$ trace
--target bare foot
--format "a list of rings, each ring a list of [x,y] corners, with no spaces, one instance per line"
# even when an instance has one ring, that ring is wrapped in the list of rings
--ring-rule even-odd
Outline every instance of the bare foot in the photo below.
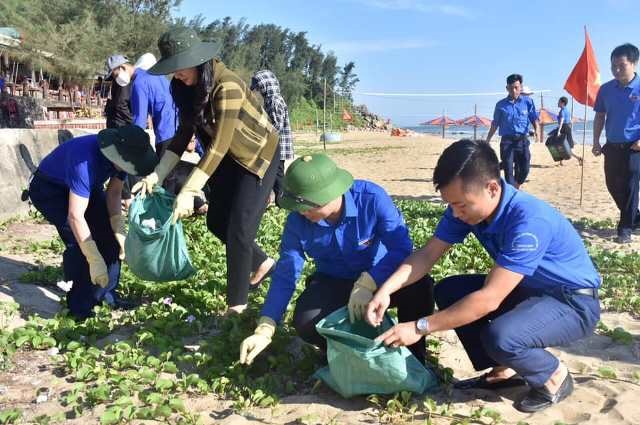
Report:
[[[245,305],[237,305],[228,307],[227,311],[224,313],[224,317],[229,317],[229,316],[243,313],[246,308],[247,308],[247,304],[243,304]]]
[[[271,258],[267,258],[252,275],[250,279],[250,284],[255,285],[259,284],[264,278],[267,273],[268,273],[275,264],[275,260]]]
[[[488,384],[489,383],[495,382],[499,381],[506,380],[517,374],[513,369],[503,366],[495,367],[488,373],[486,380]]]
[[[203,215],[207,213],[208,211],[208,204],[205,203],[199,208],[194,212],[199,215]]]
[[[558,367],[547,382],[546,381],[545,386],[551,394],[555,394],[559,389],[561,385],[564,381],[568,373],[568,369],[561,362]]]

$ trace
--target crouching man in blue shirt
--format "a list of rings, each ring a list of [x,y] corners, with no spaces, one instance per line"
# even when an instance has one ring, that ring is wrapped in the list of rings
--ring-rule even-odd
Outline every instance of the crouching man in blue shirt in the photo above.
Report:
[[[496,262],[488,274],[453,276],[442,280],[435,288],[435,299],[440,311],[414,322],[400,323],[379,337],[385,344],[393,346],[409,345],[432,332],[454,329],[461,341],[476,370],[492,369],[484,375],[458,382],[456,386],[461,389],[477,388],[494,389],[527,384],[531,390],[514,406],[522,412],[536,412],[559,402],[571,394],[574,383],[566,367],[545,348],[567,344],[591,334],[600,317],[598,290],[601,280],[577,233],[568,220],[547,203],[515,189],[499,177],[499,166],[496,154],[487,143],[460,139],[443,151],[434,171],[434,185],[449,205],[429,242],[409,257],[379,289],[367,308],[366,319],[373,325],[379,324],[393,294],[399,290],[404,290],[427,273],[452,244],[460,243],[472,232]]]
[[[326,155],[318,154],[299,158],[291,164],[285,176],[281,207],[295,211],[289,214],[283,233],[279,259],[275,266],[271,285],[255,333],[244,340],[241,345],[240,362],[249,364],[270,344],[277,322],[281,320],[295,289],[296,282],[301,275],[306,256],[315,261],[315,273],[307,278],[306,287],[297,300],[293,321],[298,335],[309,343],[326,350],[326,342],[316,331],[315,326],[319,320],[347,304],[351,321],[362,320],[367,305],[378,288],[412,251],[412,242],[402,216],[386,192],[373,182],[353,179],[351,174],[340,168]],[[398,307],[398,316],[401,321],[411,321],[433,313],[433,280],[426,274],[414,285],[398,292],[391,297],[390,304]],[[420,362],[424,362],[426,351],[424,337],[420,337],[407,346]]]
[[[65,280],[74,282],[67,296],[67,305],[72,315],[78,319],[84,319],[92,314],[93,307],[103,301],[118,307],[120,303],[115,293],[119,280],[121,261],[124,257],[125,228],[121,208],[121,192],[124,178],[128,175],[146,175],[153,171],[157,162],[157,157],[150,143],[149,136],[139,127],[131,125],[114,129],[106,129],[91,135],[76,137],[59,146],[43,159],[34,174],[29,187],[29,196],[34,206],[57,230],[65,246],[63,257],[63,268]],[[106,192],[103,185],[108,181]]]

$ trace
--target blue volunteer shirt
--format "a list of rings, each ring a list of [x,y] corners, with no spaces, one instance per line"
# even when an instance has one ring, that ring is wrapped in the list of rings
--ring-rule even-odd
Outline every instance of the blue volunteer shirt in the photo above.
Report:
[[[569,221],[550,205],[526,193],[517,190],[502,180],[502,197],[495,217],[490,224],[483,223],[471,226],[454,217],[451,207],[448,207],[436,229],[434,237],[451,244],[461,243],[469,233],[473,233],[492,258],[496,264],[510,271],[524,275],[521,285],[531,288],[550,290],[559,286],[565,286],[571,289],[586,288],[599,288],[601,279],[578,234]]]
[[[382,284],[412,251],[412,243],[402,215],[386,192],[379,186],[369,181],[355,180],[352,186],[343,196],[344,205],[342,218],[334,225],[324,220],[315,224],[296,212],[289,214],[283,233],[280,250],[280,257],[276,265],[262,313],[277,322],[281,319],[294,292],[296,283],[302,272],[306,256],[314,260],[316,272],[342,279],[356,279],[363,271],[367,271],[378,285]]]
[[[133,119],[133,124],[145,129],[147,128],[147,116],[151,115],[155,134],[156,144],[160,144],[169,140],[174,136],[176,129],[176,111],[169,87],[169,81],[163,76],[149,74],[144,70],[138,68],[135,70],[131,93],[131,107]]]
[[[561,119],[562,119],[564,124],[572,124],[570,112],[568,111],[566,107],[562,107],[559,112],[557,116],[558,124],[559,124]]]
[[[605,130],[608,143],[630,143],[640,140],[640,78],[636,74],[631,82],[626,86],[621,86],[619,82],[615,79],[603,84],[600,88],[593,108],[595,112],[606,113]]]
[[[126,179],[126,173],[117,171],[112,163],[100,152],[97,135],[93,134],[74,138],[57,147],[43,159],[38,168],[39,172],[53,181],[68,187],[70,191],[83,198],[89,198],[92,191],[101,190],[105,182],[110,178],[115,176],[122,180]]]
[[[499,128],[499,135],[502,136],[528,135],[529,127],[529,123],[534,123],[537,119],[537,115],[534,102],[530,97],[521,95],[514,101],[509,96],[497,102],[494,111],[493,121]]]

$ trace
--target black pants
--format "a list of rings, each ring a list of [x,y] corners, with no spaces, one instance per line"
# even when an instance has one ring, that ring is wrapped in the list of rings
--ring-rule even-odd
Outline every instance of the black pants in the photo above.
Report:
[[[307,279],[305,289],[297,300],[293,321],[297,334],[305,341],[326,350],[326,340],[317,333],[315,325],[324,317],[347,304],[355,281],[336,278],[316,272]],[[398,307],[398,322],[413,321],[432,314],[434,309],[433,286],[433,280],[430,276],[426,276],[419,281],[391,295],[391,307]],[[418,342],[408,347],[418,360],[424,363],[426,352],[425,339],[421,338]]]
[[[637,220],[640,219],[640,213],[638,213],[640,180],[640,151],[635,151],[630,149],[630,143],[618,144],[607,142],[602,149],[605,158],[604,163],[604,170],[607,189],[614,200],[620,212],[620,219],[618,225],[618,234],[629,234]]]
[[[277,171],[273,189],[275,196],[275,201],[276,205],[280,206],[279,201],[281,198],[282,192],[284,189],[284,185],[283,180],[284,182],[285,161],[280,159],[279,164]]]
[[[92,238],[95,242],[106,264],[109,278],[109,285],[105,288],[95,285],[91,281],[88,263],[79,246],[68,222],[68,207],[69,189],[65,186],[54,183],[36,174],[30,184],[29,193],[31,201],[36,209],[41,212],[48,221],[55,226],[65,246],[63,257],[64,280],[73,282],[71,290],[67,295],[67,305],[72,315],[79,319],[84,319],[92,314],[92,308],[103,300],[112,305],[117,299],[115,291],[118,285],[120,274],[119,246],[110,227],[104,191],[93,191],[90,195],[89,203],[85,214],[85,218],[90,229]]]
[[[534,388],[542,387],[558,367],[559,363],[558,359],[544,348],[549,347],[562,346],[592,334],[600,316],[600,308],[598,299],[591,296],[572,294],[567,288],[559,287],[551,291],[546,291],[518,286],[506,297],[497,310],[473,322],[455,329],[458,336],[475,369],[480,370],[497,366],[506,366],[515,370]],[[435,287],[435,298],[439,309],[444,310],[469,294],[482,288],[487,275],[455,275],[444,279]]]
[[[564,122],[561,128],[561,137],[566,137],[567,141],[568,142],[570,147],[572,148],[575,146],[573,137],[572,132],[572,125]]]
[[[271,163],[262,180],[238,164],[230,155],[225,155],[209,182],[212,203],[208,209],[207,222],[208,229],[226,245],[227,277],[227,302],[229,306],[247,304],[250,273],[257,270],[267,256],[256,243],[255,239],[275,177],[279,163],[277,159]],[[279,147],[274,154],[274,158],[279,158]]]
[[[166,178],[163,183],[164,189],[173,194],[176,195],[180,192],[190,174],[196,166],[195,164],[181,160]],[[208,201],[197,195],[194,199],[194,210],[197,210],[204,205]],[[206,198],[208,198],[208,184],[203,189]]]
[[[523,136],[516,139],[505,136],[501,138],[500,147],[500,157],[504,171],[506,182],[514,186],[523,184],[528,176],[530,167],[530,151],[529,149],[530,143],[528,138]]]

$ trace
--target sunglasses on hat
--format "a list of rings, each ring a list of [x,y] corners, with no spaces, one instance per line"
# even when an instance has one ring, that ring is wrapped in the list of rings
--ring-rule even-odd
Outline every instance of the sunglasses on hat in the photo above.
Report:
[[[297,195],[287,191],[283,191],[282,193],[282,197],[287,198],[297,203],[297,204],[306,206],[312,208],[320,208],[324,205],[320,205],[312,201],[306,199],[299,195]]]

